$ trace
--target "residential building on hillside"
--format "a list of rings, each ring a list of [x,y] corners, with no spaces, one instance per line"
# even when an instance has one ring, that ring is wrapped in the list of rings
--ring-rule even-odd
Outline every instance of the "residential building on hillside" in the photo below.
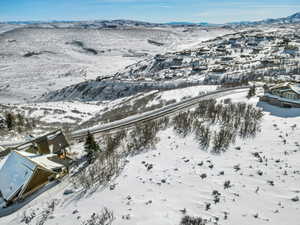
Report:
[[[260,100],[263,101],[267,102],[273,105],[276,105],[282,107],[295,107],[300,108],[300,84],[294,83],[284,83],[282,84],[281,84],[270,87],[265,86],[265,92],[263,96],[261,96]]]

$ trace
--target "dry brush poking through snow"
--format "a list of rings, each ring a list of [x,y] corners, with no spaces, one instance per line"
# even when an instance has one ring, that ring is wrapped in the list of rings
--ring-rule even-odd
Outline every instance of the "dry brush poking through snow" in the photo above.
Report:
[[[98,154],[94,162],[86,167],[81,169],[73,174],[73,178],[71,180],[72,185],[77,189],[84,188],[81,190],[86,191],[92,188],[97,188],[97,187],[106,185],[112,178],[119,175],[124,166],[124,162],[119,156],[112,152],[106,152],[95,153]]]
[[[213,99],[208,99],[200,102],[198,107],[193,111],[181,113],[174,117],[173,122],[174,129],[179,136],[184,137],[193,132],[197,141],[199,142],[201,148],[208,149],[212,143],[211,151],[215,153],[219,153],[226,150],[232,144],[234,144],[237,136],[243,138],[254,137],[260,130],[260,123],[264,113],[259,109],[245,103],[234,103],[228,102],[227,104],[219,103]]]
[[[90,218],[82,223],[82,225],[111,225],[114,219],[115,219],[114,216],[113,212],[109,210],[106,208],[104,208],[101,213],[93,213]]]
[[[207,107],[198,107],[185,113],[180,113],[172,119],[166,118],[145,124],[141,124],[131,130],[102,137],[99,143],[103,150],[108,149],[119,156],[125,158],[126,165],[117,176],[113,176],[113,180],[98,179],[99,173],[94,169],[87,173],[88,168],[106,166],[105,162],[92,164],[84,169],[88,175],[83,180],[92,178],[85,189],[75,188],[68,181],[64,181],[54,191],[50,190],[40,196],[26,207],[31,210],[40,207],[41,203],[55,198],[61,199],[60,203],[46,220],[45,225],[64,224],[80,225],[84,221],[92,220],[90,215],[97,215],[105,207],[111,209],[115,218],[112,224],[132,225],[143,224],[171,225],[178,224],[243,224],[247,225],[258,224],[274,224],[278,225],[293,224],[300,219],[299,215],[299,183],[300,169],[298,161],[300,151],[298,138],[300,134],[298,123],[300,111],[295,109],[283,109],[257,102],[257,96],[248,100],[245,93],[231,95],[231,101],[223,99],[216,102],[211,100],[206,103]],[[200,142],[201,138],[196,138],[199,127],[204,126],[217,132],[222,125],[231,124],[233,128],[238,117],[232,116],[229,120],[223,110],[234,107],[243,109],[229,115],[241,114],[235,142],[228,146],[228,151],[216,155],[207,150],[213,149],[214,132],[211,132],[210,147],[205,151]],[[254,107],[256,103],[265,109],[264,115],[260,122],[260,131],[257,136],[241,135],[239,130],[244,127],[243,122],[249,112],[260,112]],[[21,212],[1,219],[0,223],[19,224]],[[222,101],[222,111],[215,116],[215,107],[219,109]],[[28,213],[29,221],[32,214]],[[293,115],[287,110],[293,110]],[[75,147],[80,151],[80,145]],[[246,105],[240,104],[242,100]]]

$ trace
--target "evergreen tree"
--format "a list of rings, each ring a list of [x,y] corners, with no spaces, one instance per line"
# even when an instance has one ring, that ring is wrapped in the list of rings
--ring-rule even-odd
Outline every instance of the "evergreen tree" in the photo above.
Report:
[[[23,127],[24,125],[24,116],[21,114],[19,113],[17,114],[18,126]]]
[[[5,116],[6,124],[8,129],[11,130],[15,128],[16,123],[15,119],[16,121],[15,115],[13,113],[7,112]]]
[[[247,97],[248,99],[256,95],[256,88],[254,84],[253,86],[251,86],[248,92]]]
[[[95,156],[95,152],[96,153],[100,151],[100,147],[99,146],[96,142],[93,135],[89,132],[88,132],[85,142],[84,147],[85,151],[87,154],[88,162],[90,163],[94,160]]]

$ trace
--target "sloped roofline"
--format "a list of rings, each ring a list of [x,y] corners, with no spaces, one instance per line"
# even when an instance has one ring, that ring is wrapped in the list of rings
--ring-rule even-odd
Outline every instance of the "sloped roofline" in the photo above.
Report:
[[[21,157],[25,158],[37,166],[41,169],[45,170],[51,173],[57,174],[57,173],[49,169],[44,166],[33,160],[29,157],[25,156],[27,155],[22,154],[22,152],[14,150],[11,152],[14,152],[21,156]]]
[[[291,89],[295,92],[300,95],[300,84],[292,84],[294,85],[289,85]]]
[[[285,87],[289,88],[298,94],[300,94],[300,84],[298,83],[284,82],[286,83],[283,83],[270,87],[270,90],[276,89],[278,88]]]

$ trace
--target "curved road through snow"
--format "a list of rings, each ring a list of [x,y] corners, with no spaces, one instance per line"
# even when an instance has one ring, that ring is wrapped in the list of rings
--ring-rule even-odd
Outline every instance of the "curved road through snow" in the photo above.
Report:
[[[89,131],[91,134],[101,134],[101,133],[114,131],[123,128],[128,128],[132,127],[136,124],[145,122],[156,119],[176,113],[180,111],[185,110],[196,105],[202,100],[213,98],[222,97],[233,93],[240,92],[245,92],[249,89],[249,85],[244,87],[242,87],[223,89],[219,90],[195,97],[184,100],[178,103],[176,103],[151,111],[136,116],[132,116],[121,120],[106,124],[102,126],[95,126],[91,128],[85,129],[80,130],[72,132],[71,137],[72,140],[77,140],[85,137]],[[14,143],[7,143],[0,146],[7,147],[14,147],[21,144],[29,143],[30,141],[26,142]]]
[[[128,128],[133,126],[138,123],[141,123],[156,119],[182,111],[194,106],[199,103],[199,101],[212,98],[222,97],[233,93],[240,92],[245,92],[249,89],[249,85],[244,87],[232,88],[219,90],[202,95],[192,98],[186,99],[178,103],[172,104],[161,108],[141,114],[137,116],[133,116],[101,126],[97,126],[73,132],[71,138],[76,140],[84,137],[89,132],[93,134],[97,134],[107,132],[109,132],[123,128]]]

